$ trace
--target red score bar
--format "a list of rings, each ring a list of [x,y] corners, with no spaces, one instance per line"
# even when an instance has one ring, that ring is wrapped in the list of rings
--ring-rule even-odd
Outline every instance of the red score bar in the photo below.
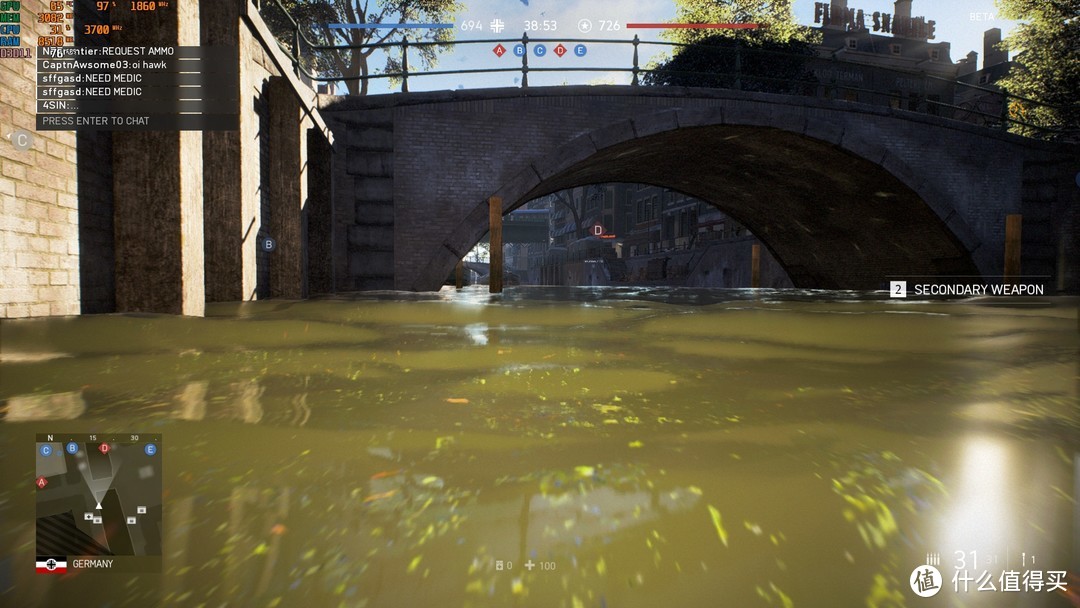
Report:
[[[629,29],[757,29],[765,27],[763,24],[753,23],[628,23],[624,26]]]

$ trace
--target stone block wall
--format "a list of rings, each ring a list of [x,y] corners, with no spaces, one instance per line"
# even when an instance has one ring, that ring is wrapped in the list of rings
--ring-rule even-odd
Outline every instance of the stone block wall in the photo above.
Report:
[[[112,152],[112,133],[107,131],[84,131],[76,134],[78,159],[77,173],[78,192],[80,291],[81,314],[112,313],[116,309],[115,286],[115,257]]]
[[[180,11],[130,16],[155,22],[113,33],[112,44],[202,45],[237,48],[240,130],[229,132],[175,132],[35,131],[35,58],[0,58],[0,188],[0,318],[139,311],[202,315],[205,301],[234,301],[273,296],[300,297],[307,292],[307,276],[313,274],[319,292],[331,291],[334,276],[330,264],[331,188],[328,171],[310,170],[306,151],[311,138],[322,155],[319,162],[332,163],[326,126],[314,111],[315,92],[290,71],[290,65],[250,0],[196,0],[176,4]],[[48,7],[45,0],[22,1],[20,15],[24,48],[33,49],[45,26],[36,23],[38,14]],[[316,228],[320,252],[313,258],[306,253],[308,221]],[[280,246],[274,253],[259,250],[259,235],[275,236]],[[277,79],[277,114],[272,114],[267,92],[270,80]],[[32,145],[18,150],[9,134],[23,132]],[[89,3],[76,2],[77,16]]]
[[[78,314],[80,310],[76,152],[76,135],[69,131],[35,132],[35,62],[33,58],[1,58],[0,66],[0,192],[0,318]],[[47,3],[40,0],[24,0],[21,4],[21,36],[24,48],[35,48],[37,35],[45,34],[46,25],[36,23],[38,13],[47,9]],[[16,149],[10,134],[19,130],[30,133],[31,146],[25,150]]]

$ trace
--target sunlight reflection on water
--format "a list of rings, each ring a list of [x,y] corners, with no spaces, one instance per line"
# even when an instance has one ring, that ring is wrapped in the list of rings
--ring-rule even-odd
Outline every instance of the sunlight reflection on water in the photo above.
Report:
[[[127,314],[4,323],[0,355],[0,456],[0,517],[13,524],[0,531],[0,604],[27,606],[78,600],[88,605],[457,606],[714,606],[720,596],[732,606],[816,606],[917,605],[907,577],[933,551],[948,582],[956,552],[976,552],[997,572],[1033,555],[1042,569],[1075,568],[1073,458],[1079,447],[1076,299],[1052,298],[1011,307],[974,301],[894,301],[883,293],[643,288],[515,288],[495,297],[480,288],[427,294],[369,293],[307,301],[210,305],[206,319]],[[163,574],[132,579],[100,572],[57,580],[32,575],[34,493],[33,434],[45,432],[162,432],[165,462],[165,565]],[[951,587],[941,592],[967,607],[1069,605],[1061,595],[954,594]]]

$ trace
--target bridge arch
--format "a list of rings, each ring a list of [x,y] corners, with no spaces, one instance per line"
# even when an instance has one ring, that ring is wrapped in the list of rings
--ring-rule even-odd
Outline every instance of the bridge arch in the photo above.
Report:
[[[441,91],[362,97],[319,96],[319,112],[335,135],[332,175],[334,289],[435,290],[487,228],[487,197],[500,195],[508,211],[532,197],[575,185],[617,180],[658,184],[710,201],[743,222],[764,241],[800,286],[876,288],[892,275],[978,274],[990,281],[1004,272],[1005,217],[1023,215],[1023,271],[1075,290],[1075,240],[1077,144],[1034,141],[998,130],[940,117],[845,101],[717,89],[601,85]]]
[[[949,193],[914,169],[895,150],[915,142],[905,142],[902,134],[885,134],[832,120],[826,111],[815,117],[812,108],[778,104],[766,112],[743,106],[668,109],[618,121],[592,130],[530,160],[490,194],[502,198],[506,213],[534,198],[575,186],[606,182],[644,183],[669,188],[709,202],[748,227],[782,264],[797,287],[876,289],[891,276],[981,273],[970,252],[980,248],[980,240],[951,203]],[[413,284],[417,288],[430,288],[450,272],[459,252],[469,250],[487,231],[487,203],[481,200],[443,238],[443,246]]]

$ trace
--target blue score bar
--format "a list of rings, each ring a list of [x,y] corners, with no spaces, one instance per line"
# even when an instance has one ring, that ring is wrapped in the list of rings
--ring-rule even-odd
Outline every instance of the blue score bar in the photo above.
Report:
[[[358,24],[342,23],[329,24],[330,29],[435,29],[447,29],[456,27],[453,23],[362,23]]]

